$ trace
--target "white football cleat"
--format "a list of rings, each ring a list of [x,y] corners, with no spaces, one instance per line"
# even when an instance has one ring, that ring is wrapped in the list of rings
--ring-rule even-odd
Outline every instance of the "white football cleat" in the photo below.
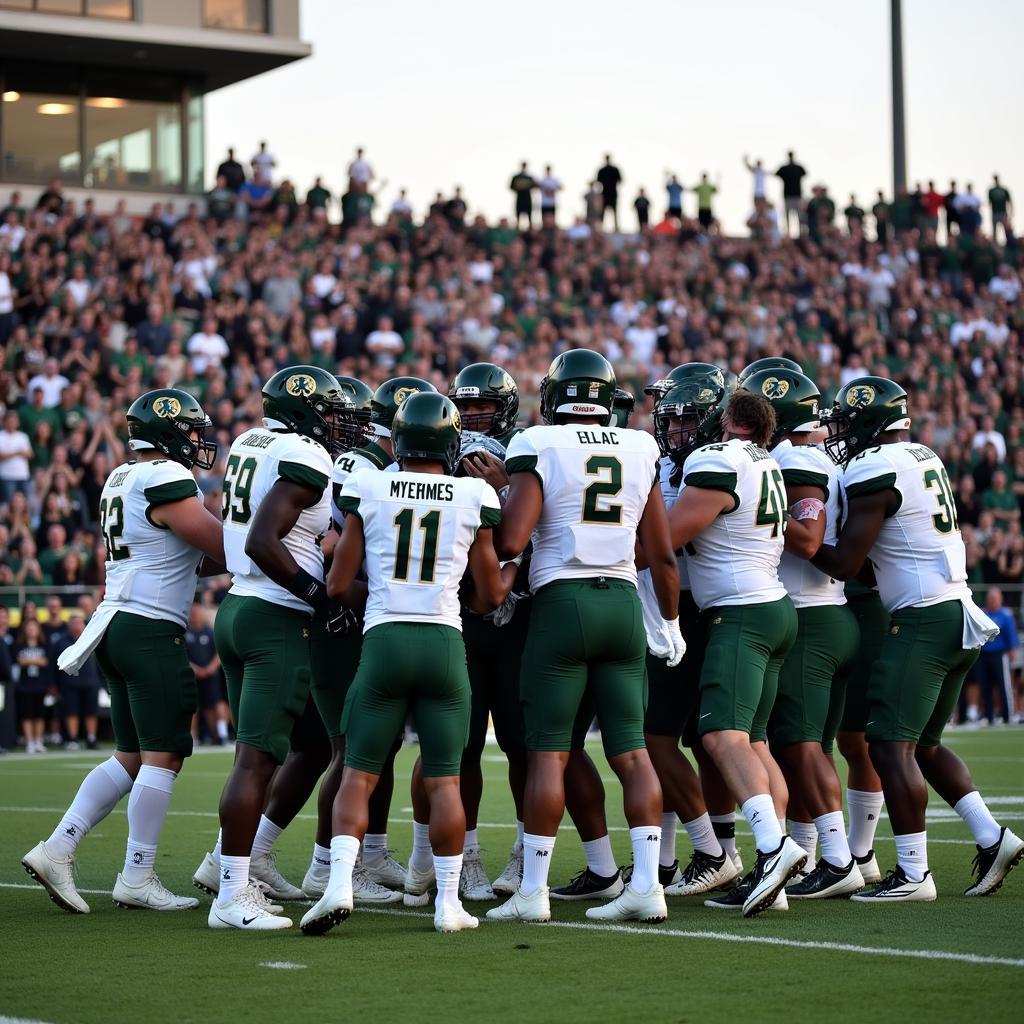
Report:
[[[383,856],[369,861],[364,856],[360,857],[366,874],[371,880],[388,889],[395,890],[401,890],[404,884],[406,872],[405,867],[393,857],[391,850],[386,850]]]
[[[665,896],[691,896],[716,891],[729,885],[738,875],[734,862],[727,854],[723,853],[717,858],[696,849],[678,882],[665,887]]]
[[[938,897],[932,874],[929,870],[922,881],[911,881],[898,864],[882,881],[876,888],[853,894],[850,898],[851,901],[872,904],[889,904],[903,902],[933,901]]]
[[[216,899],[212,902],[208,917],[208,927],[215,929],[236,929],[253,931],[286,929],[293,925],[289,917],[277,916],[268,911],[265,899],[255,881],[251,880],[247,886],[233,897],[224,907]]]
[[[54,857],[46,849],[44,842],[39,842],[34,848],[24,855],[21,862],[28,874],[46,890],[51,900],[62,909],[70,913],[85,914],[90,913],[90,907],[78,892],[75,885],[76,865],[74,856]]]
[[[346,919],[351,914],[353,906],[353,889],[345,882],[339,882],[322,897],[301,919],[300,926],[303,933],[307,935],[322,935]]]
[[[330,876],[330,865],[311,864],[304,877],[301,887],[306,896],[313,900],[317,900],[324,895]]]
[[[864,883],[868,885],[876,884],[882,881],[882,875],[877,863],[874,850],[872,848],[867,854],[862,857],[853,857],[859,867]]]
[[[964,896],[975,896],[988,895],[997,891],[1012,868],[1024,858],[1024,842],[1007,828],[1002,827],[998,842],[987,848],[978,847],[973,867],[978,879],[964,891]]]
[[[468,929],[478,928],[479,920],[464,909],[461,905],[454,907],[444,904],[440,904],[435,907],[434,922],[435,930],[440,933],[450,933]]]
[[[305,893],[299,888],[290,883],[277,868],[277,856],[276,851],[272,850],[261,856],[251,858],[249,872],[250,878],[264,884],[266,894],[270,899],[285,901],[302,901],[306,899]]]
[[[119,872],[112,893],[112,901],[120,908],[145,909],[160,911],[175,911],[196,909],[199,905],[199,900],[191,897],[177,896],[164,886],[154,872],[140,885],[132,885],[125,881],[123,875]]]
[[[585,915],[588,919],[602,921],[640,921],[656,923],[667,919],[667,909],[663,886],[656,881],[646,893],[639,893],[632,887],[632,883],[628,884],[620,895],[608,903],[600,906],[588,908]]]
[[[510,853],[508,861],[502,872],[492,883],[491,888],[496,895],[512,895],[519,887],[522,881],[524,865],[524,854],[522,846],[514,846]]]
[[[545,885],[529,896],[524,895],[520,888],[503,904],[487,911],[486,916],[489,920],[504,921],[520,921],[542,923],[550,920],[549,889]]]
[[[758,851],[750,889],[743,906],[744,917],[754,916],[774,903],[779,893],[784,890],[786,883],[808,860],[807,853],[786,834],[777,849],[766,854]]]
[[[737,879],[743,878],[744,869],[742,857],[740,850],[738,848],[734,848],[732,852],[728,855],[736,868],[737,872]]]
[[[464,852],[462,870],[459,881],[459,895],[461,899],[473,902],[493,901],[496,897],[481,860],[479,848]]]
[[[218,862],[209,851],[193,875],[193,885],[205,893],[215,896],[219,893],[220,877],[220,870]]]
[[[404,880],[404,905],[408,907],[421,907],[429,904],[430,890],[436,886],[435,870],[432,861],[430,868],[425,871],[421,871],[409,863]]]
[[[352,897],[356,902],[380,905],[395,903],[403,901],[403,891],[391,889],[381,884],[371,877],[363,865],[356,863],[353,868],[352,877]]]

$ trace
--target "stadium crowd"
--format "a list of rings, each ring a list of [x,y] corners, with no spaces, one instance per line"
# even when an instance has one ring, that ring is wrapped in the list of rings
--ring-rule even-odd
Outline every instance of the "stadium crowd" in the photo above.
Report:
[[[1007,606],[1018,616],[1024,563],[1024,403],[1022,249],[1011,228],[1009,193],[996,181],[988,196],[1002,245],[985,232],[974,190],[942,196],[932,187],[877,202],[868,214],[852,198],[842,215],[822,185],[804,198],[804,172],[793,157],[777,172],[785,191],[782,219],[767,200],[762,162],[753,162],[754,206],[745,238],[719,231],[706,175],[695,188],[696,217],[684,212],[682,185],[669,178],[665,216],[658,220],[645,193],[633,204],[641,228],[634,234],[603,230],[609,208],[617,230],[621,175],[608,158],[585,197],[585,213],[567,230],[555,226],[555,201],[562,186],[549,171],[535,179],[524,164],[512,181],[516,216],[491,222],[470,213],[461,192],[436,199],[420,223],[402,193],[386,217],[374,216],[373,173],[360,152],[351,166],[339,223],[328,216],[332,196],[319,179],[301,202],[291,182],[271,183],[272,163],[251,180],[231,154],[205,204],[156,204],[145,218],[129,216],[123,204],[109,217],[65,197],[56,181],[30,210],[11,192],[0,213],[0,636],[32,719],[32,742],[40,742],[57,695],[56,651],[80,625],[66,625],[68,608],[90,613],[103,582],[104,550],[95,519],[99,493],[110,470],[126,457],[126,406],[147,388],[175,386],[195,394],[214,420],[221,459],[198,477],[209,508],[219,511],[224,459],[232,438],[261,420],[260,384],[283,366],[305,362],[376,384],[401,372],[428,378],[444,393],[457,369],[480,359],[502,364],[519,382],[524,422],[538,422],[538,384],[553,355],[566,346],[599,350],[614,364],[619,383],[638,396],[634,426],[649,427],[652,401],[642,389],[679,362],[706,360],[733,372],[762,355],[796,358],[829,403],[841,384],[865,372],[894,378],[910,391],[915,437],[939,453],[953,479],[972,585],[1005,588]],[[225,578],[209,586],[201,600],[211,609],[227,586]],[[223,735],[222,713],[209,717],[210,734]],[[540,191],[540,225],[533,219],[533,191]],[[88,699],[80,717],[96,713]],[[51,586],[73,588],[47,597]]]

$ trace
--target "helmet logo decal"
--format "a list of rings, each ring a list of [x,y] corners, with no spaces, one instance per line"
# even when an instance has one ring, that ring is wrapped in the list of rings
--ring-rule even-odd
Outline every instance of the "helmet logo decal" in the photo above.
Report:
[[[468,398],[479,397],[480,393],[479,387],[473,386],[462,386],[457,388],[454,397],[457,398]]]
[[[395,390],[394,397],[396,405],[400,405],[413,394],[417,393],[417,389],[413,387],[403,387]]]
[[[566,397],[576,397],[578,393],[578,389],[577,384],[573,383],[566,386]]]
[[[462,432],[461,416],[457,408],[453,408],[451,419],[453,425],[457,431]]]
[[[181,411],[181,403],[175,398],[169,396],[165,396],[158,399],[153,406],[153,412],[158,416],[162,418],[173,418],[178,416]]]
[[[698,401],[703,402],[710,402],[714,400],[715,396],[715,391],[710,388],[703,388],[698,395]]]
[[[600,391],[600,385],[596,382],[590,382],[588,391],[589,391],[588,397],[592,399],[597,399]]]
[[[762,394],[769,400],[783,399],[790,389],[790,385],[788,381],[774,376],[766,379],[762,386]]]
[[[308,374],[295,374],[288,378],[285,387],[288,394],[296,397],[307,398],[314,394],[316,387],[315,381]]]
[[[846,401],[848,406],[856,409],[863,408],[869,405],[874,401],[876,393],[874,387],[867,385],[857,385],[850,388],[846,397]]]
[[[818,402],[816,399],[812,401],[811,406],[812,415],[817,416],[819,411]]]

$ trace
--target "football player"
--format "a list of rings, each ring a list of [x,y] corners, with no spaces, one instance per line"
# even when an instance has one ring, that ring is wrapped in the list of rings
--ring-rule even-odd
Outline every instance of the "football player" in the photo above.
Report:
[[[840,580],[855,577],[870,561],[881,597],[892,618],[869,681],[866,735],[873,763],[880,777],[896,844],[897,864],[876,888],[854,895],[852,900],[877,905],[936,899],[936,890],[927,859],[926,811],[929,783],[969,826],[976,844],[975,879],[964,895],[986,895],[998,889],[1013,866],[1024,856],[1024,841],[996,822],[975,786],[966,765],[940,740],[965,678],[980,649],[998,629],[974,604],[967,581],[965,548],[960,533],[953,493],[943,462],[928,447],[909,441],[908,397],[904,389],[889,379],[867,376],[848,382],[838,393],[832,410],[823,418],[829,430],[825,450],[841,466],[848,511],[836,545],[823,545],[813,561],[822,571]]]
[[[846,896],[865,887],[860,870],[850,852],[842,810],[842,789],[836,770],[824,746],[834,678],[852,661],[859,644],[858,623],[848,608],[842,583],[818,571],[808,561],[823,542],[834,544],[839,528],[841,501],[838,470],[814,442],[819,426],[819,390],[805,374],[777,367],[749,374],[740,387],[771,402],[778,423],[768,448],[781,469],[790,508],[779,575],[797,610],[797,640],[783,664],[769,726],[770,747],[786,778],[789,791],[790,832],[813,866],[817,844],[821,842],[821,859],[804,877],[787,887],[787,899],[835,898]]]
[[[393,445],[402,470],[394,474],[360,471],[346,480],[339,502],[347,517],[328,577],[329,592],[353,607],[365,600],[364,641],[357,673],[344,708],[345,768],[335,804],[330,877],[324,896],[301,920],[304,933],[320,935],[348,916],[353,906],[351,875],[368,820],[368,803],[397,734],[411,711],[420,739],[423,781],[429,797],[430,840],[437,887],[434,921],[437,932],[452,932],[476,927],[479,921],[464,910],[458,894],[466,822],[459,789],[459,771],[469,723],[471,696],[461,629],[459,590],[467,566],[474,581],[473,599],[482,613],[500,605],[514,580],[516,566],[500,569],[490,535],[502,516],[496,492],[482,480],[451,477],[460,449],[459,412],[448,398],[435,394],[417,394],[405,400],[393,420]],[[367,583],[356,578],[365,560]]]
[[[529,428],[511,441],[507,463],[512,483],[496,545],[501,558],[519,555],[533,538],[530,578],[533,603],[520,683],[528,750],[523,882],[506,903],[487,912],[491,919],[541,921],[550,919],[547,873],[564,804],[563,774],[572,746],[573,726],[586,690],[592,694],[608,762],[621,780],[634,857],[633,877],[619,896],[604,906],[587,909],[588,917],[599,920],[663,920],[667,915],[663,889],[658,879],[661,791],[643,742],[643,715],[645,632],[636,583],[635,548],[638,538],[650,563],[656,596],[675,664],[684,650],[678,623],[678,569],[669,538],[664,504],[657,483],[658,448],[649,434],[610,426],[616,381],[612,367],[602,355],[586,350],[570,350],[555,357],[541,386],[541,407],[546,426]]]
[[[27,853],[21,863],[64,911],[87,914],[90,908],[75,887],[75,850],[82,839],[128,792],[128,840],[124,866],[113,888],[113,899],[119,906],[167,911],[196,908],[199,900],[176,896],[164,887],[154,871],[156,849],[178,772],[192,751],[191,721],[197,705],[197,685],[182,641],[195,592],[197,568],[205,554],[214,571],[222,571],[224,553],[222,525],[204,507],[192,468],[212,469],[217,447],[204,438],[212,423],[193,396],[178,389],[159,389],[144,394],[127,409],[130,461],[115,468],[104,485],[97,511],[106,549],[105,596],[80,638],[59,657],[60,671],[75,675],[93,651],[109,688],[116,753],[89,773],[52,835]]]
[[[309,694],[311,613],[325,622],[346,623],[341,609],[328,599],[323,580],[323,555],[316,541],[329,528],[331,454],[339,449],[352,422],[353,401],[330,373],[308,365],[279,370],[263,387],[264,425],[243,433],[232,444],[226,465],[221,499],[227,561],[233,585],[218,610],[214,636],[225,674],[236,732],[236,761],[222,792],[218,893],[209,910],[209,927],[269,930],[290,927],[290,919],[272,914],[255,879],[250,879],[250,860],[271,780],[288,755],[294,724],[306,707]],[[261,848],[257,855],[266,861],[270,855]]]
[[[785,784],[766,744],[768,718],[774,702],[779,672],[796,636],[796,612],[777,575],[784,542],[786,495],[781,469],[765,449],[775,430],[775,412],[764,398],[740,389],[730,397],[723,418],[723,443],[706,445],[689,455],[683,469],[683,486],[670,517],[674,547],[685,547],[693,596],[707,618],[708,635],[701,674],[698,728],[703,744],[717,766],[754,833],[757,857],[751,876],[725,897],[705,901],[710,907],[742,908],[745,917],[754,915],[773,905],[788,879],[799,870],[808,857],[784,832]]]

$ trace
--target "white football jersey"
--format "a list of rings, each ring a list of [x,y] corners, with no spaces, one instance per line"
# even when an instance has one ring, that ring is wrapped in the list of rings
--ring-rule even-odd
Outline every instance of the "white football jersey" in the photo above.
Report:
[[[567,424],[531,427],[516,436],[509,445],[506,466],[509,472],[534,472],[543,487],[543,510],[532,535],[533,549],[529,580],[532,591],[557,580],[603,576],[636,582],[635,552],[636,530],[653,486],[658,482],[658,449],[653,437],[644,432],[623,428]]]
[[[222,498],[222,513],[227,567],[234,577],[230,593],[240,596],[250,596],[305,612],[311,611],[310,606],[267,577],[244,551],[251,522],[262,502],[276,481],[282,479],[310,487],[320,493],[319,500],[301,512],[295,525],[282,540],[298,565],[319,581],[324,579],[323,556],[316,539],[330,527],[331,505],[328,484],[332,469],[331,457],[319,443],[294,432],[272,431],[264,427],[256,427],[239,436],[231,445],[224,476]]]
[[[388,473],[364,468],[350,475],[343,486],[339,504],[344,515],[357,514],[362,521],[365,547],[365,564],[369,591],[364,620],[364,632],[384,622],[438,623],[462,630],[459,588],[468,563],[468,554],[480,527],[494,528],[501,520],[500,502],[492,486],[479,479],[407,472]]]
[[[731,510],[721,513],[686,549],[691,589],[695,601],[702,610],[717,606],[767,603],[782,598],[786,592],[779,578],[779,566],[784,544],[784,513],[788,506],[781,468],[768,452],[748,441],[733,439],[725,442],[703,446],[686,459],[683,485],[723,491],[731,495],[734,503]]]
[[[847,501],[890,488],[896,491],[900,502],[899,510],[885,521],[868,557],[874,567],[880,597],[889,611],[909,606],[923,607],[970,596],[966,568],[966,553],[959,529],[953,492],[944,465],[937,455],[924,445],[907,442],[898,442],[868,449],[852,459],[843,472],[843,484]]]
[[[352,450],[341,455],[336,459],[331,473],[332,513],[333,520],[340,533],[343,523],[343,514],[340,508],[340,498],[344,484],[350,475],[361,469],[386,470],[396,466],[392,458],[376,443],[371,442],[360,448]]]
[[[155,525],[149,517],[150,510],[161,505],[201,495],[191,472],[181,464],[170,460],[124,463],[112,472],[104,485],[99,505],[99,519],[107,551],[104,604],[148,618],[174,621],[185,627],[194,597],[202,552],[178,537],[168,528]]]
[[[825,494],[826,525],[823,544],[834,545],[838,535],[842,509],[838,467],[820,450],[812,445],[794,445],[786,439],[775,447],[771,454],[782,470],[784,483],[789,487],[812,486],[820,488]],[[846,604],[844,584],[822,573],[807,560],[784,550],[779,569],[779,577],[796,608],[838,605]]]

